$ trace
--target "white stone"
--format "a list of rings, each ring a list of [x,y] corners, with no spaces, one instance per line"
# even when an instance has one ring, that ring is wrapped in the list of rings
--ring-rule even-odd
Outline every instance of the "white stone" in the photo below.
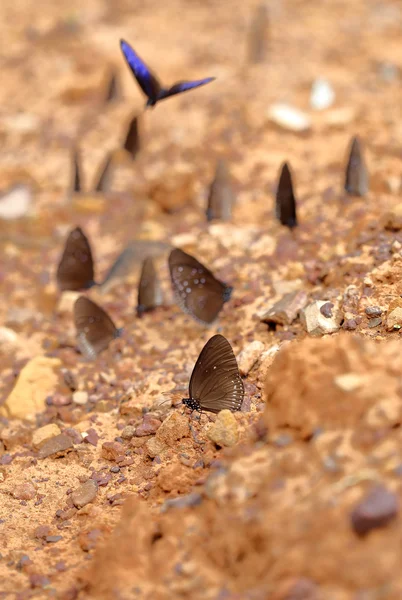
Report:
[[[306,113],[296,108],[286,104],[282,104],[278,103],[271,106],[268,110],[268,118],[277,125],[285,129],[297,132],[301,132],[309,130],[311,127],[311,119]]]
[[[18,334],[13,330],[9,328],[5,327],[0,327],[0,345],[3,344],[14,344],[17,342],[18,338]]]
[[[75,302],[80,295],[80,293],[76,291],[63,291],[60,297],[59,302],[57,306],[57,313],[72,313]]]
[[[17,219],[27,214],[28,211],[32,202],[32,191],[27,185],[19,184],[9,189],[0,196],[0,218],[7,220]]]
[[[320,311],[320,309],[327,301],[315,301],[302,310],[300,314],[301,320],[307,332],[313,336],[318,336],[333,333],[339,330],[340,326],[341,317],[335,305],[332,310],[333,316],[327,319]]]
[[[335,94],[333,89],[328,81],[324,79],[318,79],[313,82],[310,98],[310,103],[311,107],[315,110],[324,110],[330,107],[334,102],[335,98]]]
[[[73,403],[74,403],[78,405],[85,405],[88,401],[88,393],[85,391],[75,391],[72,396]]]
[[[264,350],[264,344],[261,342],[256,340],[244,346],[245,347],[240,353],[237,359],[240,374],[244,376],[248,374],[263,352]]]

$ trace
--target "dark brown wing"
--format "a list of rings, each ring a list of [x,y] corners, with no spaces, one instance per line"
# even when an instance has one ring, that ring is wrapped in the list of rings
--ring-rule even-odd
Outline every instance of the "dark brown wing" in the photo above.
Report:
[[[222,282],[215,278],[213,274],[203,265],[193,257],[179,249],[173,249],[169,256],[169,267],[173,289],[178,303],[180,307],[194,318],[204,323],[212,323],[217,317],[225,302],[229,299],[232,289]]]
[[[230,344],[223,335],[215,335],[206,344],[200,354],[192,373],[189,386],[190,398],[198,401],[202,409],[216,413],[224,409],[235,411],[240,410],[244,395],[244,386],[238,368],[237,362]]]
[[[281,169],[276,195],[276,215],[282,224],[290,228],[297,226],[296,206],[296,202],[294,194],[291,173],[288,164],[284,163]]]
[[[67,239],[63,253],[57,271],[57,279],[58,285],[61,290],[79,290],[91,287],[94,283],[94,274],[93,259],[89,241],[81,229],[77,227],[70,232]]]
[[[153,309],[162,304],[162,296],[160,284],[158,278],[152,258],[149,257],[144,260],[142,268],[138,290],[138,295],[137,314],[140,315],[145,312]]]
[[[94,359],[98,353],[107,348],[110,342],[119,335],[119,331],[116,327],[112,320],[104,310],[94,302],[81,295],[76,301],[74,305],[74,318],[77,334],[77,344],[82,354],[88,358]]]
[[[363,196],[368,193],[369,185],[369,180],[368,171],[364,161],[359,140],[356,136],[352,141],[348,163],[346,168],[345,185],[345,189],[350,195]]]

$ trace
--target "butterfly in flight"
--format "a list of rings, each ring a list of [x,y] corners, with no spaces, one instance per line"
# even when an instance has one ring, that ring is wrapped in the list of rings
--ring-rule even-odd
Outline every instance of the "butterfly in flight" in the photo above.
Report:
[[[138,290],[137,315],[140,317],[144,313],[154,309],[162,304],[162,294],[160,285],[153,261],[151,257],[147,257],[143,263]]]
[[[133,49],[126,41],[120,39],[120,44],[123,55],[129,67],[142,90],[147,97],[146,107],[153,106],[159,101],[169,97],[204,85],[216,79],[213,76],[199,80],[191,81],[185,81],[177,82],[169,88],[162,87],[159,81]]]
[[[95,285],[94,278],[94,270],[92,253],[88,239],[80,227],[77,227],[69,233],[62,256],[57,269],[57,282],[60,290],[78,290],[87,289]]]
[[[282,224],[292,229],[293,227],[297,226],[296,203],[293,188],[291,173],[288,164],[284,163],[281,169],[276,195],[276,216]]]
[[[172,285],[178,303],[181,308],[195,319],[203,323],[210,324],[216,319],[224,304],[230,299],[233,288],[215,278],[213,274],[208,269],[192,256],[179,249],[176,248],[171,251],[168,261]]]
[[[121,330],[116,328],[112,320],[106,312],[94,302],[84,296],[80,296],[76,301],[74,305],[74,319],[77,335],[77,344],[81,353],[87,358],[93,360],[102,351],[107,348],[110,342],[121,335]]]
[[[189,408],[200,412],[204,410],[216,413],[224,409],[228,409],[234,412],[240,410],[244,396],[244,386],[238,368],[237,362],[231,346],[226,338],[218,334],[209,339],[199,355],[191,376],[189,386],[189,398],[182,399],[182,403]]]

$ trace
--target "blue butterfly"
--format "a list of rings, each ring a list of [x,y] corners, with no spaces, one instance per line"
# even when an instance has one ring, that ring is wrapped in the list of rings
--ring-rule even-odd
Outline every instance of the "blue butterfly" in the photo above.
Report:
[[[153,106],[159,101],[169,97],[204,85],[214,80],[214,77],[209,77],[201,80],[191,81],[184,81],[176,83],[169,88],[163,88],[156,77],[152,73],[128,43],[120,39],[120,45],[125,59],[128,65],[142,90],[148,98],[146,106]]]

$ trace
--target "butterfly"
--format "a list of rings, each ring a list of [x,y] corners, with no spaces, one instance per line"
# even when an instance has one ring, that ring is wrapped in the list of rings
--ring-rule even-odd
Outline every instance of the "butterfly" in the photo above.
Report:
[[[77,333],[77,344],[81,353],[87,358],[93,360],[102,351],[107,348],[110,342],[121,335],[121,330],[116,328],[112,320],[104,310],[94,302],[84,296],[80,296],[76,301],[74,305],[74,320]]]
[[[200,411],[205,410],[216,413],[224,409],[235,411],[240,410],[244,396],[244,386],[238,368],[237,362],[231,346],[227,339],[223,336],[218,334],[209,339],[199,355],[191,376],[189,386],[189,398],[182,399],[182,403],[190,409]]]
[[[86,289],[95,285],[94,278],[94,270],[92,253],[88,239],[80,227],[77,227],[69,233],[61,259],[58,266],[56,276],[58,285],[61,290],[77,290]]]
[[[292,179],[290,170],[288,164],[284,163],[281,169],[276,195],[276,216],[281,223],[290,228],[297,226],[296,206],[296,202],[293,190]]]
[[[344,184],[345,189],[350,195],[363,196],[369,191],[369,177],[367,168],[362,153],[359,138],[355,137],[352,140],[348,163],[346,168],[345,185]]]
[[[160,285],[152,258],[150,256],[144,260],[142,268],[138,290],[138,294],[137,315],[141,317],[143,313],[154,309],[162,304],[162,294]]]
[[[130,121],[127,131],[123,147],[132,157],[134,159],[139,151],[140,149],[139,126],[138,117],[134,116]]]
[[[146,65],[129,44],[125,40],[120,40],[120,44],[123,55],[128,65],[145,95],[148,97],[146,107],[153,106],[159,101],[166,98],[204,85],[214,80],[214,76],[203,79],[194,81],[186,81],[178,82],[169,88],[163,88],[154,74],[150,71]]]
[[[234,203],[234,198],[233,191],[231,187],[229,174],[225,162],[221,159],[217,165],[214,178],[210,188],[206,213],[208,222],[214,219],[219,219],[226,221],[230,220],[232,211],[232,207]]]
[[[197,320],[208,324],[214,321],[222,308],[224,303],[230,299],[233,288],[215,278],[211,271],[210,271],[192,256],[177,248],[171,251],[168,261],[172,285],[179,306]]]

